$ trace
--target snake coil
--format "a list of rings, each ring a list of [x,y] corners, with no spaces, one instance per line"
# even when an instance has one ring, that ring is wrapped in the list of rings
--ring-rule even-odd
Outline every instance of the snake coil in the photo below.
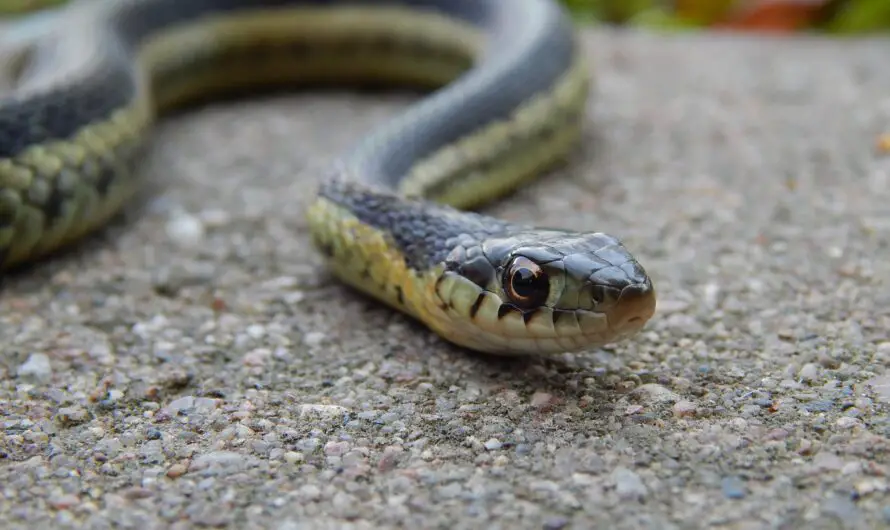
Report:
[[[647,273],[617,239],[609,235],[522,226],[468,211],[507,193],[562,161],[579,139],[589,87],[588,76],[567,16],[553,0],[99,0],[74,3],[54,31],[30,46],[12,94],[0,100],[0,265],[3,269],[36,260],[102,226],[126,205],[138,186],[137,164],[143,142],[157,118],[168,110],[202,99],[274,86],[306,86],[331,83],[411,85],[431,90],[426,97],[369,135],[333,163],[307,213],[314,242],[337,277],[344,282],[417,319],[449,341],[475,350],[500,354],[545,354],[580,350],[623,339],[637,332],[654,313],[655,293]]]

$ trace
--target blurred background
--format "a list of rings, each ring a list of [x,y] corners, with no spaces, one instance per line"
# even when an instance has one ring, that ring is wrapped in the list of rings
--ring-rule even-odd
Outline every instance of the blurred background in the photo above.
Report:
[[[592,24],[602,24],[644,27],[661,30],[684,31],[699,29],[718,29],[778,33],[813,32],[832,34],[859,34],[885,31],[890,28],[890,1],[885,0],[586,0],[560,0],[570,8],[580,22]],[[63,4],[66,0],[0,0],[0,17],[11,17]]]

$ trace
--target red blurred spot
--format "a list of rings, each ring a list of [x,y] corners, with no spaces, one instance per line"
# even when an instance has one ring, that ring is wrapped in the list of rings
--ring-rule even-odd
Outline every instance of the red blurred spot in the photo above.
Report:
[[[715,24],[716,28],[750,31],[778,33],[790,33],[813,25],[818,19],[822,8],[827,4],[829,0],[760,0],[762,1],[743,2],[743,6],[733,10],[724,20]]]

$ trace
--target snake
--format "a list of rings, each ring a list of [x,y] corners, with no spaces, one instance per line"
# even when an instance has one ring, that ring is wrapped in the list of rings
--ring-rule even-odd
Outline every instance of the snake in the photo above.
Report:
[[[584,351],[625,340],[641,331],[656,311],[654,284],[641,264],[616,236],[592,230],[571,230],[510,221],[482,213],[479,209],[564,164],[583,138],[585,115],[593,79],[570,13],[553,0],[77,0],[65,7],[51,31],[29,42],[6,63],[14,86],[0,97],[0,269],[4,272],[32,265],[106,225],[130,204],[141,183],[140,163],[154,123],[172,111],[216,99],[248,95],[263,90],[335,86],[419,89],[419,99],[370,131],[318,171],[319,182],[304,213],[311,241],[325,267],[344,285],[414,319],[455,346],[493,355],[549,355]]]

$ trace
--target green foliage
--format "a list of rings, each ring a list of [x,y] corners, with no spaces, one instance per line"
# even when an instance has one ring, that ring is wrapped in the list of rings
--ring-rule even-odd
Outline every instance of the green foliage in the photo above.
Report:
[[[888,30],[890,26],[890,1],[886,0],[857,0],[859,1],[842,2],[833,18],[827,25],[827,29],[833,33],[846,34],[854,34]]]
[[[38,10],[63,4],[67,0],[0,0],[0,16],[18,15],[27,13]]]
[[[732,11],[731,7],[741,5],[744,0],[560,0],[570,9],[580,24],[617,24],[666,30],[704,28],[711,26]],[[814,16],[808,25],[801,29],[819,31],[823,30],[834,34],[856,34],[890,30],[890,0],[822,0],[823,7],[819,16]],[[17,15],[63,4],[67,0],[0,0],[0,17]],[[789,0],[772,0],[773,4],[793,5]]]
[[[561,0],[572,12],[579,23],[615,24],[666,30],[706,28],[720,22],[722,17],[735,13],[734,8],[746,3],[750,6],[757,3],[737,0]],[[801,29],[812,31],[826,31],[839,34],[854,34],[890,30],[890,0],[822,0],[820,8],[812,12],[810,23]],[[794,6],[794,2],[787,0],[772,0],[777,5]],[[797,6],[808,8],[806,3],[798,1]],[[813,0],[816,5],[821,3],[817,0]],[[758,29],[753,24],[750,29]]]

